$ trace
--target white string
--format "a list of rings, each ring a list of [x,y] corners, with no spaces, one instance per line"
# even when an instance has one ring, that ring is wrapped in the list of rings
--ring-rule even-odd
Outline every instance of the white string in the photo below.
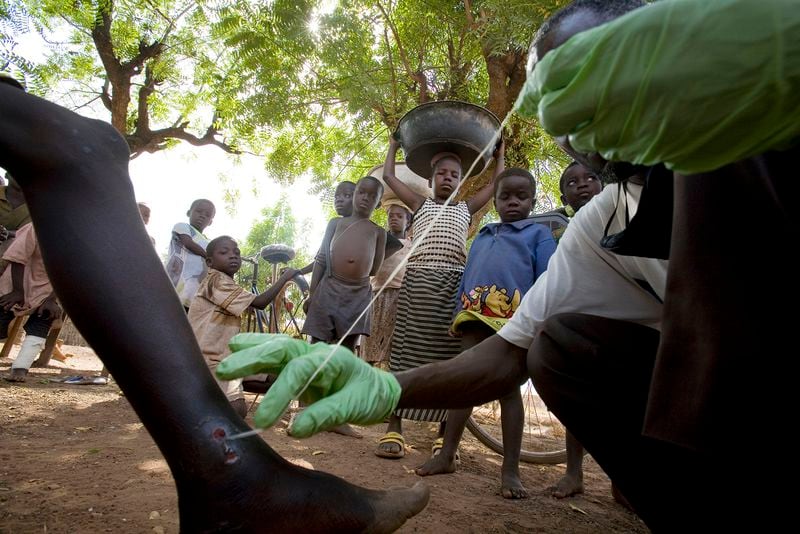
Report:
[[[292,400],[297,400],[310,386],[321,371],[328,363],[342,343],[348,336],[393,279],[405,266],[414,252],[443,215],[444,210],[439,210],[423,233],[419,237],[414,236],[411,248],[405,258],[398,264],[375,294],[366,307],[358,316],[336,344],[331,347],[331,351],[313,373],[303,387]],[[502,122],[499,128],[494,134],[489,142],[478,155],[464,176],[470,176],[476,165],[491,147],[495,146],[505,126],[513,114],[513,109]],[[232,440],[247,437],[261,433],[267,429],[255,429],[230,436],[226,439]],[[453,191],[443,204],[443,206],[449,206],[467,178],[463,178],[457,185]],[[288,404],[281,416],[289,409]]]

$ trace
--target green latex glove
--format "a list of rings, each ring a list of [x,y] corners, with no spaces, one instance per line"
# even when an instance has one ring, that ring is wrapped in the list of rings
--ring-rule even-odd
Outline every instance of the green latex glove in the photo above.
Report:
[[[233,353],[218,365],[216,373],[220,379],[229,380],[259,373],[279,374],[276,382],[270,387],[254,416],[256,426],[262,428],[272,426],[283,413],[291,400],[295,399],[314,373],[333,352],[332,356],[299,398],[308,405],[294,420],[289,432],[294,436],[302,438],[347,422],[365,425],[380,423],[396,408],[401,392],[400,385],[392,374],[374,368],[358,358],[348,349],[322,343],[311,344],[281,334],[240,334],[233,337],[229,345]]]
[[[658,163],[685,174],[708,171],[772,149],[786,149],[800,140],[800,4],[797,0],[663,0],[643,7],[604,25],[577,34],[536,63],[518,100],[522,116],[538,116],[544,130],[555,136],[568,136],[572,146],[582,153],[598,153],[608,160],[652,165]]]

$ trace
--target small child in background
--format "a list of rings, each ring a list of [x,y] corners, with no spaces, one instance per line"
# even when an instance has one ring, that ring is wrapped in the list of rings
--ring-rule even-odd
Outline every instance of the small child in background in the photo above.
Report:
[[[352,198],[352,215],[333,219],[329,223],[312,273],[310,304],[302,333],[312,336],[312,342],[321,341],[332,343],[342,340],[342,344],[352,350],[359,335],[370,335],[370,313],[365,313],[359,320],[359,316],[367,307],[371,299],[369,277],[375,275],[383,262],[387,233],[369,220],[381,197],[383,186],[376,178],[369,176],[358,180]],[[351,326],[355,326],[351,332],[342,338]]]
[[[408,258],[405,278],[399,294],[397,317],[391,345],[390,371],[397,372],[452,358],[460,353],[460,341],[448,335],[458,289],[466,260],[466,243],[471,217],[491,199],[494,178],[504,169],[504,143],[499,143],[494,152],[496,163],[493,180],[465,201],[447,203],[449,197],[458,187],[462,179],[462,163],[456,154],[445,152],[434,155],[431,161],[431,173],[432,199],[418,194],[395,176],[395,160],[400,143],[391,135],[382,178],[413,214],[412,232],[414,244],[421,240],[416,249]],[[439,438],[444,433],[447,410],[437,409],[405,409],[397,411],[390,416],[386,434],[380,439],[375,455],[385,458],[402,458],[405,453],[405,443],[402,433],[402,418],[440,423]],[[435,454],[442,448],[438,441],[434,443],[431,454]]]
[[[137,205],[143,222],[146,227],[149,223],[151,214],[151,210],[149,206],[143,202],[138,202]],[[149,238],[154,247],[156,246],[155,239],[148,233]]]
[[[592,171],[573,160],[563,171],[559,181],[560,197],[563,206],[553,211],[564,215],[570,219],[574,216],[576,212],[590,200],[601,192],[603,187],[600,178]],[[553,231],[554,238],[559,241],[564,232],[566,227],[561,227]]]
[[[207,272],[206,260],[206,248],[209,242],[208,238],[203,234],[203,230],[211,224],[215,215],[215,206],[211,201],[204,199],[198,199],[193,201],[187,214],[190,223],[177,223],[173,228],[166,266],[166,270],[177,292],[182,304],[187,312],[200,284]]]
[[[7,339],[9,326],[16,316],[30,315],[24,326],[25,337],[18,354],[11,367],[11,374],[5,379],[11,382],[25,382],[30,367],[43,348],[50,328],[55,320],[61,320],[61,311],[51,284],[46,272],[32,223],[27,223],[17,230],[16,237],[2,257],[9,265],[0,278],[0,337],[0,341],[11,342]]]
[[[230,354],[228,343],[233,336],[239,333],[241,325],[241,314],[250,306],[262,310],[273,301],[280,290],[298,271],[294,269],[286,269],[275,284],[259,295],[254,295],[236,284],[233,277],[241,268],[241,255],[237,244],[230,236],[221,236],[210,241],[206,249],[206,257],[205,262],[209,268],[207,276],[203,279],[189,309],[188,318],[210,371],[233,407],[242,418],[246,417],[247,410],[244,398],[241,379],[230,381],[219,380],[215,373],[218,363]]]
[[[333,219],[328,224],[313,270],[307,316],[301,333],[311,336],[311,342],[340,343],[353,351],[359,335],[370,335],[370,313],[368,309],[371,298],[370,276],[375,275],[383,261],[386,243],[386,231],[368,220],[380,200],[384,187],[376,178],[368,176],[358,180],[352,198],[352,215]],[[363,437],[347,424],[332,428],[333,432],[352,437]]]
[[[504,171],[495,180],[494,204],[502,222],[488,224],[481,229],[472,244],[458,293],[458,299],[451,330],[462,337],[461,345],[462,351],[469,349],[497,332],[513,316],[523,296],[546,269],[556,245],[549,228],[528,218],[536,197],[536,185],[533,176],[524,169],[512,168]],[[527,492],[520,481],[519,462],[523,425],[524,409],[519,388],[500,399],[504,450],[501,474],[501,492],[504,498],[514,499],[527,498]],[[458,445],[466,422],[472,410],[449,410],[441,451],[416,470],[417,474],[423,476],[452,472],[456,471]]]
[[[366,339],[361,356],[368,363],[386,370],[388,365],[391,348],[391,341],[397,313],[397,306],[400,290],[405,274],[404,265],[390,281],[388,278],[399,264],[403,263],[408,254],[411,244],[411,240],[406,238],[407,230],[411,219],[411,215],[404,205],[397,200],[393,200],[386,208],[387,214],[388,233],[401,243],[402,247],[399,251],[386,258],[380,268],[371,281],[372,292],[374,300],[371,311],[371,333]],[[383,288],[379,295],[374,296]]]
[[[599,194],[603,188],[600,178],[593,172],[574,160],[565,168],[560,179],[559,185],[561,193],[561,200],[564,206],[557,210],[571,219],[575,214],[595,196]],[[565,475],[550,490],[555,498],[564,498],[584,492],[582,464],[584,457],[584,448],[576,438],[567,429],[566,436],[567,462]],[[553,232],[558,241],[566,228],[562,228]],[[615,488],[612,483],[612,490],[615,494],[615,498],[620,499],[616,494]]]
[[[349,217],[353,211],[353,204],[352,199],[356,184],[349,181],[342,181],[337,186],[334,193],[334,209],[339,217]],[[300,272],[305,275],[313,272],[315,262],[311,262],[310,264],[302,268]],[[304,311],[308,312],[309,299],[304,302]]]

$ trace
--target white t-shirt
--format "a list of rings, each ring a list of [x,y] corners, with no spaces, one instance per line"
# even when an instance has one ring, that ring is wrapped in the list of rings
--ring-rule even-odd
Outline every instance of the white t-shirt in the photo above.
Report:
[[[617,233],[625,227],[626,199],[630,219],[635,214],[642,187],[627,183],[628,194],[623,196],[617,208],[617,202],[620,197],[620,184],[611,184],[578,211],[567,228],[545,272],[525,295],[516,313],[498,333],[505,340],[520,347],[528,348],[542,322],[551,315],[562,313],[582,313],[628,321],[660,330],[668,262],[664,260],[616,255],[599,246],[606,226],[613,213],[614,220],[609,229],[609,234]],[[644,289],[636,280],[647,282],[656,295]]]

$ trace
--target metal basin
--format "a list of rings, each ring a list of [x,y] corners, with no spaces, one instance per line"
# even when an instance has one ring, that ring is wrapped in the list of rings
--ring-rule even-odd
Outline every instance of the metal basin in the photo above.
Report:
[[[501,124],[499,120],[492,112],[478,105],[457,101],[437,101],[423,104],[412,109],[400,119],[396,134],[404,151],[406,165],[415,173],[428,179],[433,175],[430,163],[432,157],[438,153],[446,151],[458,154],[461,159],[463,176],[467,178],[467,172],[483,149],[491,143]],[[490,146],[471,172],[473,176],[481,173],[491,160],[494,146]]]

